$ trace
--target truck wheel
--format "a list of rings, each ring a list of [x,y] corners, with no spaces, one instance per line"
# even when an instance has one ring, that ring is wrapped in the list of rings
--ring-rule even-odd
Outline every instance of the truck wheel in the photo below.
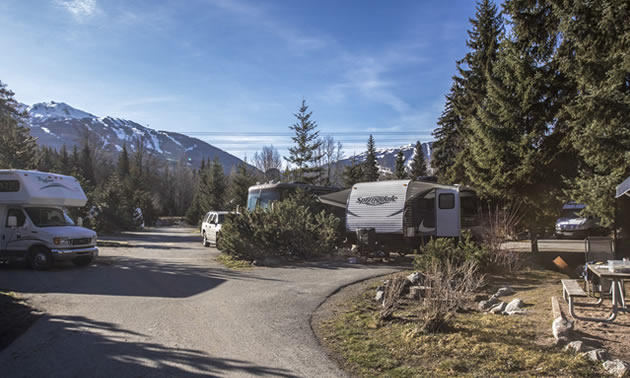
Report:
[[[33,269],[38,270],[47,270],[51,268],[53,264],[53,260],[52,255],[46,248],[41,247],[37,247],[31,251],[30,256],[30,264]]]
[[[93,261],[93,257],[89,256],[85,256],[87,257],[79,257],[72,260],[73,263],[78,266],[86,266],[90,264]]]
[[[210,244],[207,238],[205,231],[203,232],[203,236],[202,245],[205,247],[209,247],[210,245]]]

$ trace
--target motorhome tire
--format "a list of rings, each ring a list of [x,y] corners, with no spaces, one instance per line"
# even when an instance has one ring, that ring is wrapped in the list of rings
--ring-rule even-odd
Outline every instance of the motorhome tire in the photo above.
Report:
[[[209,247],[210,245],[210,244],[207,238],[205,230],[203,233],[203,237],[202,244],[204,247]]]
[[[32,268],[36,270],[47,270],[51,268],[53,264],[53,259],[52,255],[49,250],[43,247],[35,247],[30,253],[30,257],[29,261]]]
[[[83,257],[79,257],[72,260],[73,263],[78,266],[86,266],[90,264],[93,260],[93,257],[89,256],[85,256]]]

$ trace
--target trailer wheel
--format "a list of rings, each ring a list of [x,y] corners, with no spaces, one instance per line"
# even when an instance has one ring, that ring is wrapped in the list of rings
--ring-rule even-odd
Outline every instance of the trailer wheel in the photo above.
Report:
[[[90,264],[93,260],[93,257],[89,256],[86,256],[82,257],[78,257],[72,260],[73,263],[77,266],[86,266]]]
[[[30,257],[29,261],[32,268],[36,270],[47,270],[51,268],[53,264],[53,259],[52,255],[49,250],[43,247],[35,247],[31,252],[29,257]]]

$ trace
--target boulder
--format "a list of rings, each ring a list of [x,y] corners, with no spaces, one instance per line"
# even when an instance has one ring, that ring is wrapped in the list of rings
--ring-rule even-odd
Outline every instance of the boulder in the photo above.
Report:
[[[627,376],[630,372],[630,364],[627,363],[618,359],[610,361],[605,361],[603,364],[604,369],[609,373],[614,376],[619,377],[623,377]]]
[[[515,292],[511,287],[507,286],[499,289],[498,290],[498,291],[493,295],[497,297],[508,296],[515,294]]]
[[[563,341],[568,339],[573,328],[573,322],[570,321],[563,317],[558,317],[553,321],[552,326],[552,330],[554,338],[558,341],[563,340]]]
[[[582,353],[582,355],[586,357],[587,359],[598,362],[598,361],[601,362],[609,360],[609,356],[608,352],[604,349],[595,349],[590,351]]]
[[[505,309],[505,312],[508,313],[513,312],[517,312],[522,310],[524,306],[524,304],[522,300],[518,298],[516,298],[509,302]]]
[[[412,285],[416,285],[420,280],[421,276],[422,277],[421,273],[417,272],[414,272],[407,276],[406,278]]]
[[[379,303],[383,301],[384,294],[384,290],[377,290],[375,297],[375,301],[379,302]]]
[[[564,350],[569,352],[576,353],[581,353],[586,351],[586,347],[582,341],[572,341],[565,346]],[[555,337],[555,332],[554,335]]]
[[[480,310],[484,311],[489,309],[495,305],[499,302],[498,298],[497,298],[493,296],[489,298],[491,299],[480,301],[478,306]]]
[[[498,314],[502,313],[507,305],[504,301],[501,302],[490,309],[489,312],[493,314]]]

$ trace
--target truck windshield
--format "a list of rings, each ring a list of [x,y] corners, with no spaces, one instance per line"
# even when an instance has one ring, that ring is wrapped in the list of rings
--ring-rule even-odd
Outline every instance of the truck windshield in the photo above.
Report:
[[[57,208],[35,207],[30,207],[25,209],[27,213],[32,222],[38,227],[67,226],[71,226],[75,224],[62,210]]]

